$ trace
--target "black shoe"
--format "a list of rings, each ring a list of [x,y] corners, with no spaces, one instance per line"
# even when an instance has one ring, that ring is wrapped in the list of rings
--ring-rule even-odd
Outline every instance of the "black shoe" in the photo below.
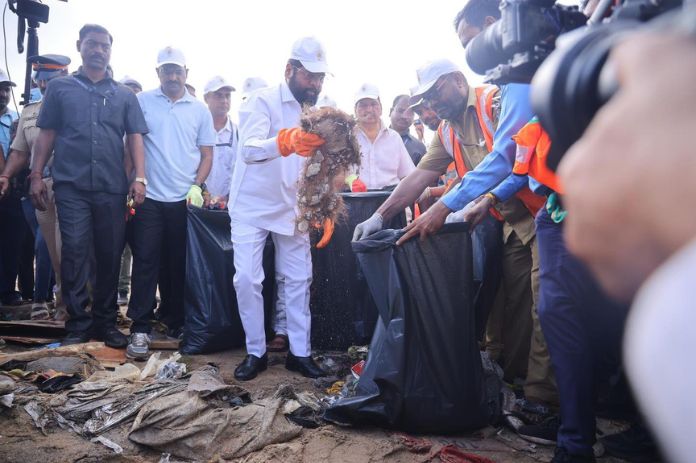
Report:
[[[128,337],[125,335],[115,327],[110,327],[99,331],[95,333],[95,338],[99,340],[103,341],[106,346],[114,348],[125,348],[128,344]]]
[[[552,416],[537,424],[522,425],[517,430],[518,435],[522,438],[531,442],[544,445],[555,445],[557,439],[557,435],[560,424],[560,418],[557,416]]]
[[[634,424],[625,431],[600,438],[600,441],[604,446],[607,453],[613,456],[635,463],[651,462],[659,460],[659,453],[654,440],[648,431],[641,425]]]
[[[295,356],[289,351],[286,358],[286,369],[298,372],[305,377],[312,378],[317,378],[329,375],[317,365],[311,356],[305,357],[299,357]]]
[[[61,345],[64,346],[77,344],[84,343],[88,342],[91,338],[89,334],[85,332],[69,332],[63,340],[62,339]]]
[[[256,377],[259,372],[266,370],[268,361],[267,354],[265,354],[260,358],[254,355],[249,354],[245,358],[242,363],[238,365],[234,372],[235,379],[242,381],[247,381]]]
[[[7,306],[15,306],[22,305],[24,302],[20,294],[18,293],[13,293],[8,295],[0,300],[0,305]]]
[[[551,463],[595,463],[596,461],[594,455],[585,455],[569,454],[566,449],[561,447],[557,447],[555,451],[553,459],[552,458]]]

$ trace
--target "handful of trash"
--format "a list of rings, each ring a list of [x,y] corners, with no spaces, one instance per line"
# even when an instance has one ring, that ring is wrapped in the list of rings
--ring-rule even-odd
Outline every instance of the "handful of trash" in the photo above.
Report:
[[[346,173],[352,166],[360,166],[360,150],[353,132],[355,121],[351,115],[337,109],[326,107],[316,110],[306,109],[301,118],[301,126],[304,131],[318,135],[325,140],[324,144],[315,150],[307,160],[300,181],[297,195],[299,212],[296,225],[299,232],[306,232],[312,229],[323,229],[322,237],[316,246],[321,248],[327,245],[333,233],[335,221],[346,212],[340,194]]]

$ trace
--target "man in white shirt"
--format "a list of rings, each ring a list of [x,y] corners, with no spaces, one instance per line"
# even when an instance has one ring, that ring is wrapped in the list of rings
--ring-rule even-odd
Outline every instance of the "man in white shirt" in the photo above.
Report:
[[[206,182],[212,200],[222,200],[227,203],[230,187],[230,182],[234,167],[236,156],[238,137],[237,128],[230,118],[229,113],[231,101],[231,93],[236,89],[220,76],[214,76],[206,85],[204,91],[204,100],[211,113],[216,134],[216,142],[213,154],[213,161],[211,170]]]
[[[161,87],[137,94],[149,131],[144,139],[147,191],[145,201],[137,209],[133,219],[133,236],[132,245],[133,261],[131,295],[127,316],[133,320],[130,338],[126,353],[129,358],[147,358],[149,351],[150,320],[160,269],[160,259],[164,259],[164,268],[168,284],[166,324],[172,333],[180,332],[184,323],[184,295],[186,252],[187,203],[200,207],[203,203],[202,192],[212,164],[212,151],[216,140],[212,117],[206,106],[186,91],[185,84],[188,72],[183,52],[168,46],[158,54],[157,71]]]
[[[289,350],[285,368],[298,372],[307,377],[318,377],[324,374],[311,358],[310,331],[309,290],[312,277],[312,266],[308,234],[296,230],[296,204],[297,184],[305,160],[301,156],[307,156],[324,142],[319,136],[306,133],[297,127],[303,106],[315,105],[328,69],[324,49],[315,38],[307,37],[295,42],[285,69],[285,79],[281,84],[259,90],[253,93],[240,110],[240,147],[230,190],[229,207],[235,269],[234,284],[237,295],[239,311],[246,335],[247,356],[234,372],[235,378],[242,381],[251,379],[267,368],[267,361],[262,290],[263,273],[262,262],[263,251],[267,236],[271,234],[275,247],[276,274],[284,280],[281,296],[286,306]]]
[[[369,189],[379,189],[395,186],[403,178],[416,169],[399,134],[393,130],[384,125],[381,119],[382,109],[379,92],[376,86],[369,84],[363,84],[355,95],[354,102],[354,107],[357,123],[355,131],[361,152],[361,164],[358,174],[358,179]],[[353,179],[349,176],[346,180],[352,191],[356,191]]]

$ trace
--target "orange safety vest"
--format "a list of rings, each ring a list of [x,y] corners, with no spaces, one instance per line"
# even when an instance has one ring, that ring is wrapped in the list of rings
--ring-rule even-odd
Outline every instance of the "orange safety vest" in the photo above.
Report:
[[[495,130],[493,111],[493,101],[500,88],[493,85],[488,85],[481,87],[475,87],[476,97],[476,110],[480,126],[484,137],[487,150],[491,153],[493,146],[493,141]],[[455,132],[447,121],[442,121],[438,129],[438,135],[443,146],[448,153],[453,157],[456,169],[459,177],[463,178],[467,171],[462,152],[461,147],[457,140]],[[524,188],[515,194],[523,203],[534,217],[545,202],[545,198],[535,194],[527,187]],[[499,220],[504,220],[499,212],[492,208],[490,213]]]
[[[528,175],[544,185],[558,193],[563,193],[563,189],[559,179],[547,166],[547,158],[551,145],[551,141],[547,133],[541,126],[537,117],[535,117],[530,121],[512,138],[517,144],[516,160],[513,169],[513,173],[519,175]]]

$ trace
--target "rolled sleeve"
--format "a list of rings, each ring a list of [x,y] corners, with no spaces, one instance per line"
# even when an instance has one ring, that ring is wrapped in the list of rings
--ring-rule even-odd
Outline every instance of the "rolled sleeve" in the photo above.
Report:
[[[502,87],[501,92],[501,111],[497,128],[494,137],[492,150],[474,170],[467,172],[460,184],[441,199],[450,210],[458,210],[464,207],[472,200],[492,190],[511,174],[516,152],[516,145],[512,138],[533,116],[529,96],[529,84],[509,84]],[[504,187],[512,189],[513,185],[509,185]]]

